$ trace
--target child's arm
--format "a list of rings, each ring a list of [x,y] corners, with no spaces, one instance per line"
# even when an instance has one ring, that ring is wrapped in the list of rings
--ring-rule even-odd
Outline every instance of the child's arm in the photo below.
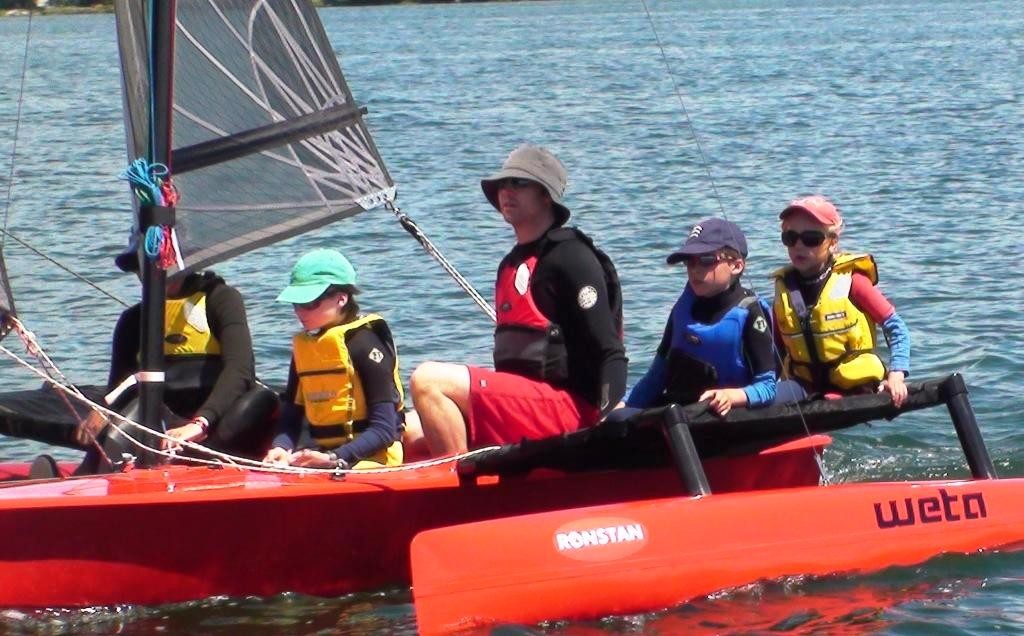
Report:
[[[882,384],[881,389],[889,391],[892,397],[893,403],[896,407],[901,407],[909,393],[904,380],[909,373],[910,359],[910,340],[909,331],[901,317],[895,311],[882,325],[883,331],[890,350],[890,369],[886,379]]]
[[[890,351],[890,371],[901,371],[905,375],[909,375],[910,361],[910,336],[908,328],[898,313],[894,312],[881,325],[887,343]]]
[[[771,404],[775,400],[777,376],[777,364],[773,333],[769,328],[770,322],[764,314],[760,303],[752,303],[750,308],[743,333],[744,352],[751,370],[752,383],[743,388],[747,407],[755,408]]]
[[[910,342],[909,331],[892,304],[876,286],[872,285],[867,277],[859,273],[853,273],[849,299],[873,321],[881,326],[890,350],[890,370],[902,372],[909,376],[910,364]]]
[[[349,349],[355,369],[362,383],[366,405],[367,428],[352,441],[334,449],[338,458],[352,464],[374,455],[390,446],[395,440],[400,439],[400,426],[397,407],[399,402],[394,376],[397,360],[389,347],[370,329],[361,329],[350,338]]]
[[[625,405],[634,408],[646,408],[654,404],[664,391],[667,378],[667,355],[671,341],[672,329],[671,316],[666,324],[662,339],[652,362],[648,370],[632,389],[626,398]]]
[[[890,352],[889,371],[882,388],[890,391],[894,404],[899,408],[907,397],[905,377],[909,375],[910,365],[910,337],[908,328],[891,303],[877,287],[873,285],[867,277],[859,273],[854,273],[851,281],[850,300],[877,324],[881,325]]]
[[[742,335],[744,354],[751,371],[752,382],[744,388],[719,388],[706,391],[700,396],[700,401],[709,400],[709,406],[717,415],[724,416],[735,406],[761,407],[772,403],[775,397],[777,376],[773,335],[769,327],[769,322],[765,316],[759,303],[753,303],[750,308]]]

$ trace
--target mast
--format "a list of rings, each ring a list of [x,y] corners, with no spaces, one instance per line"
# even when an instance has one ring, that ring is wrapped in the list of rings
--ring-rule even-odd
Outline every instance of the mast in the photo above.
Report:
[[[135,239],[146,248],[139,254],[142,297],[139,386],[140,406],[139,421],[153,431],[162,431],[164,319],[167,277],[183,276],[253,250],[358,214],[394,199],[395,188],[363,117],[365,111],[356,104],[312,0],[261,0],[257,2],[176,2],[172,0],[115,0],[129,166],[122,174],[135,192]],[[177,191],[188,195],[178,202]]]
[[[161,415],[164,389],[164,361],[163,350],[166,272],[156,260],[143,256],[140,260],[142,285],[139,393],[141,423],[152,430],[164,432],[165,428]],[[172,162],[171,149],[171,132],[175,15],[175,0],[151,0],[150,9],[149,57],[150,69],[150,110],[148,158],[150,165],[161,164],[167,166],[169,180]],[[174,206],[141,205],[139,213],[140,247],[144,252],[145,237],[150,230],[162,231],[161,226],[173,227],[175,220]]]

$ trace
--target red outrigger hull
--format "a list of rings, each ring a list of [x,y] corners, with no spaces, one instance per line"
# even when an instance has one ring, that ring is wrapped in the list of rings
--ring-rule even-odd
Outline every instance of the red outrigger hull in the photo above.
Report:
[[[670,607],[709,593],[760,580],[789,576],[877,570],[892,566],[916,564],[942,553],[969,553],[983,549],[1024,549],[1024,478],[992,480],[869,483],[706,496],[702,498],[679,497],[559,511],[427,531],[417,536],[412,545],[413,584],[418,624],[422,633],[441,633],[498,622],[529,623],[558,618],[585,618],[650,611]]]
[[[410,582],[409,542],[421,531],[450,525],[551,510],[673,496],[681,491],[679,478],[670,468],[561,474],[539,470],[526,477],[483,477],[461,482],[450,465],[387,474],[349,475],[341,481],[324,474],[298,476],[179,466],[103,476],[32,482],[8,481],[0,490],[0,607],[70,607],[133,603],[150,605],[223,595],[271,595],[287,591],[330,596]],[[827,436],[817,436],[748,456],[707,460],[706,471],[714,489],[720,492],[814,485],[819,478],[811,449],[828,443]],[[0,479],[26,475],[26,466],[0,466]]]

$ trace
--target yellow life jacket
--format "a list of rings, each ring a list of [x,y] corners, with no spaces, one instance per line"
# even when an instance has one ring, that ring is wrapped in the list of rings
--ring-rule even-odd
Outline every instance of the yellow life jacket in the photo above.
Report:
[[[837,388],[844,391],[881,381],[886,373],[881,359],[874,353],[876,341],[876,324],[849,299],[853,272],[859,272],[867,276],[873,285],[878,283],[877,266],[869,254],[840,254],[835,257],[832,269],[814,306],[806,307],[797,283],[795,269],[788,266],[774,272],[775,285],[774,316],[786,353],[783,369],[784,377],[797,379],[819,391]]]
[[[209,325],[206,309],[207,294],[201,291],[184,298],[176,299],[168,298],[165,303],[164,334],[163,348],[165,357],[219,356],[221,352],[220,343],[213,334]]]
[[[300,332],[293,337],[293,356],[299,383],[296,402],[303,405],[312,436],[319,446],[326,449],[335,448],[351,441],[368,426],[367,417],[368,411],[362,382],[357,373],[347,346],[347,336],[359,328],[370,327],[395,356],[394,382],[399,399],[396,409],[401,412],[404,400],[404,393],[398,370],[397,350],[390,332],[383,318],[373,313],[347,323],[329,328],[316,335]],[[375,464],[390,466],[401,464],[403,457],[401,441],[397,441],[356,466],[363,467]]]

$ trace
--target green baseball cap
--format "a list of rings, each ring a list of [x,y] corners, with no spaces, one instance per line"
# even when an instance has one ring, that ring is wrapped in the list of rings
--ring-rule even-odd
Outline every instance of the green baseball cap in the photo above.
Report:
[[[307,303],[317,299],[332,285],[356,285],[356,272],[350,262],[338,251],[327,249],[317,249],[303,255],[292,269],[290,283],[276,298],[277,302],[292,303]]]

